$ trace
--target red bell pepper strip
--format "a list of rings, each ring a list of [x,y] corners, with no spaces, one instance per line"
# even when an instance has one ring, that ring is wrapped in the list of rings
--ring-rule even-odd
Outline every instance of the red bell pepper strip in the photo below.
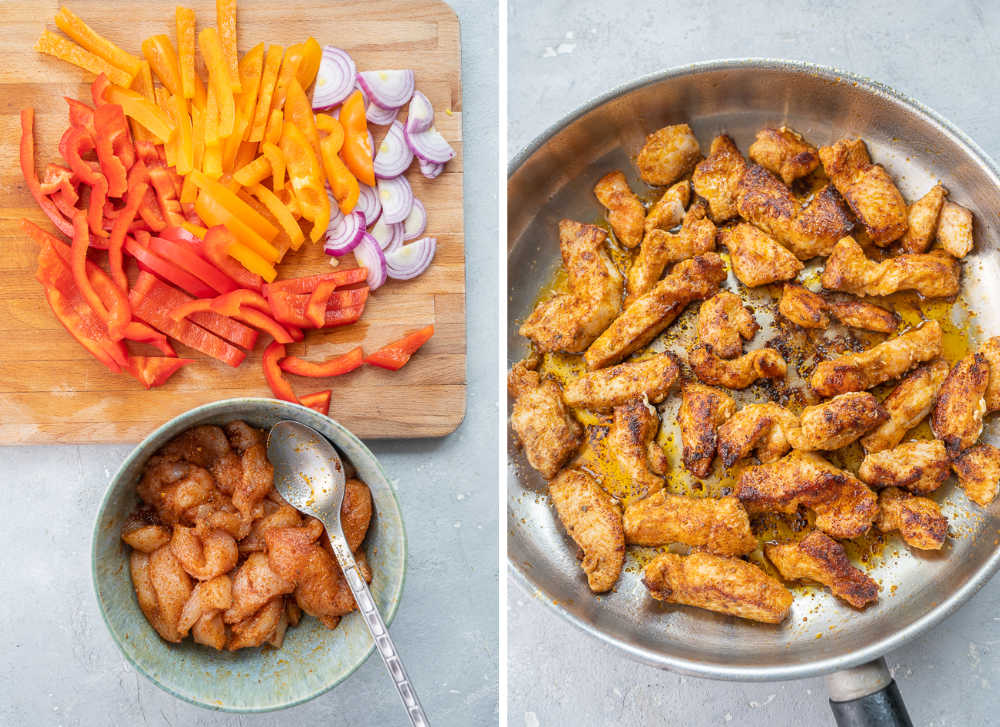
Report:
[[[319,327],[308,315],[308,308],[311,294],[296,295],[277,290],[270,285],[266,293],[274,317],[281,322],[306,328],[317,327],[321,328],[326,325],[325,318],[321,321]],[[365,305],[369,291],[367,286],[355,289],[331,291],[324,308],[325,313],[344,308],[352,308]]]
[[[262,362],[265,378],[272,392],[276,398],[295,403],[299,403],[289,383],[283,375],[279,365],[280,360],[285,357],[285,345],[273,340],[264,350]]]
[[[321,281],[335,281],[338,287],[342,287],[363,282],[367,279],[367,269],[363,267],[349,269],[340,270],[304,277],[287,279],[274,282],[265,286],[265,296],[270,291],[279,291],[294,294],[304,294],[311,293]]]
[[[234,317],[271,335],[274,340],[279,343],[292,343],[294,339],[288,331],[278,322],[266,314],[253,308],[247,308],[242,310]]]
[[[148,249],[163,258],[171,261],[182,269],[198,278],[218,293],[225,293],[239,289],[236,284],[217,268],[197,254],[194,247],[187,243],[179,243],[160,237],[153,236],[150,240]]]
[[[136,140],[134,144],[136,153],[138,160],[149,166],[155,166],[161,163],[156,144],[148,140]]]
[[[96,136],[96,130],[94,118],[94,109],[90,106],[76,99],[65,97],[64,98],[69,106],[69,117],[70,125],[80,127],[87,131],[92,138]]]
[[[167,357],[176,357],[176,353],[165,335],[157,331],[150,326],[137,320],[134,320],[130,322],[125,331],[125,338],[129,340],[148,344],[153,346],[159,350]]]
[[[420,347],[430,339],[434,332],[434,325],[429,325],[424,328],[409,334],[403,338],[387,345],[365,358],[365,363],[370,364],[391,370],[399,370]]]
[[[333,377],[347,373],[361,366],[364,361],[364,350],[359,346],[344,354],[336,356],[319,363],[311,362],[295,356],[287,356],[280,361],[280,367],[286,372],[301,376],[319,378]]]
[[[62,215],[71,220],[75,215],[78,209],[75,205],[75,202],[71,201],[71,197],[68,197],[62,189],[58,189],[54,194],[50,195],[50,198]]]
[[[141,382],[147,390],[165,383],[174,373],[187,364],[193,363],[193,359],[170,358],[162,357],[132,356],[129,362],[128,372]]]
[[[203,250],[207,258],[241,287],[254,290],[260,291],[264,282],[260,276],[250,272],[241,264],[229,256],[228,251],[231,244],[235,242],[235,238],[225,226],[217,225],[207,230],[203,243]]]
[[[130,139],[128,125],[122,107],[116,104],[103,104],[98,106],[94,113],[95,137],[95,145],[102,172],[108,183],[108,195],[118,198],[122,197],[127,189],[127,171],[135,159],[135,153]],[[126,167],[126,161],[131,162]],[[119,156],[118,151],[123,153]]]
[[[112,304],[107,307],[91,283],[87,268],[87,252],[90,239],[82,210],[74,216],[74,232],[72,246],[72,273],[79,289],[98,317],[106,323],[109,335],[114,342],[124,338],[124,331],[132,316],[124,289],[113,287],[118,292],[113,297]]]
[[[321,328],[325,322],[325,313],[327,306],[336,286],[335,281],[325,281],[320,283],[308,297],[305,314],[306,319],[316,328]]]
[[[102,225],[103,213],[108,191],[108,183],[106,177],[94,166],[83,159],[81,155],[95,148],[94,138],[83,128],[71,126],[64,132],[59,144],[59,151],[71,169],[82,182],[88,184],[91,188],[89,207],[87,218],[88,224],[93,234],[99,237],[107,236]]]
[[[325,416],[328,416],[330,403],[332,394],[332,390],[326,390],[306,395],[300,398],[300,403],[304,406],[311,408]]]
[[[39,187],[44,195],[52,195],[58,192],[63,193],[69,199],[71,204],[75,205],[79,198],[74,182],[73,171],[57,164],[49,163],[46,168]]]
[[[215,291],[196,277],[180,268],[173,263],[157,255],[144,247],[134,237],[127,237],[124,244],[125,250],[136,259],[142,269],[149,271],[186,291],[195,297],[208,298],[215,296]]]
[[[195,313],[209,311],[211,310],[211,299],[198,298],[191,299],[170,310],[169,315],[174,321],[179,321],[189,317]]]
[[[238,315],[242,305],[270,313],[270,307],[267,300],[257,291],[246,289],[238,289],[219,296],[212,301],[211,309],[222,315],[233,316]]]
[[[361,316],[364,309],[364,304],[356,306],[338,309],[327,309],[323,328],[330,328],[350,324],[356,322]]]
[[[34,113],[32,107],[22,109],[20,116],[21,124],[21,133],[19,153],[21,170],[26,184],[35,201],[46,215],[61,232],[69,237],[73,235],[73,225],[57,208],[53,202],[42,192],[40,183],[35,170],[33,128]]]
[[[125,239],[149,186],[145,181],[139,181],[135,186],[131,186],[127,194],[125,206],[117,213],[111,229],[108,245],[108,259],[112,278],[117,286],[125,292],[128,288],[128,281],[124,271],[122,251]]]
[[[167,167],[157,166],[149,169],[150,182],[154,189],[159,208],[167,225],[177,227],[185,222],[181,209],[177,191],[173,177]]]
[[[95,105],[95,108],[107,103],[105,96],[106,92],[113,84],[106,74],[102,72],[96,77],[91,86],[92,99]]]

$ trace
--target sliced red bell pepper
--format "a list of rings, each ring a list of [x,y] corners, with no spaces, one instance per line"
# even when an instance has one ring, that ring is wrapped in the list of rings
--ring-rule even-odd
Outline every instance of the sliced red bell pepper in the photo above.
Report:
[[[228,276],[236,282],[240,287],[260,291],[264,282],[260,276],[250,272],[241,264],[229,256],[228,251],[235,238],[229,230],[223,225],[219,225],[209,228],[203,240],[203,250],[206,257]]]
[[[327,390],[313,393],[301,397],[300,402],[302,405],[313,409],[327,417],[332,395],[332,390]]]
[[[273,341],[264,350],[262,362],[265,378],[271,390],[276,398],[295,403],[299,403],[289,383],[282,373],[279,363],[285,356],[286,351],[285,346],[277,341]]]
[[[321,328],[325,321],[325,312],[329,301],[336,287],[336,283],[332,281],[325,281],[320,283],[308,297],[305,314],[306,318],[317,328]]]
[[[94,118],[94,108],[83,102],[69,97],[64,97],[69,107],[69,119],[70,125],[80,127],[86,130],[92,138],[96,136],[96,130]]]
[[[135,158],[128,125],[122,107],[116,104],[100,104],[94,112],[95,136],[95,145],[102,172],[108,183],[108,195],[118,198],[122,197],[127,189],[127,173]]]
[[[19,153],[21,170],[26,184],[35,201],[46,215],[61,232],[69,237],[73,235],[73,225],[57,208],[53,201],[42,192],[40,183],[35,168],[33,129],[34,113],[31,107],[22,109],[20,116],[21,124],[21,133]]]
[[[128,372],[141,382],[147,390],[165,383],[174,373],[187,364],[194,363],[193,359],[172,358],[162,357],[132,356],[129,362]]]
[[[87,268],[87,252],[90,239],[83,211],[81,209],[74,218],[74,232],[72,246],[72,273],[80,291],[99,318],[106,324],[109,336],[116,342],[124,337],[124,331],[132,316],[124,289],[113,286],[112,302],[107,307],[91,283]]]
[[[158,232],[167,227],[167,222],[163,215],[157,202],[156,195],[154,190],[151,185],[147,190],[139,207],[139,214],[150,230]]]
[[[124,244],[125,250],[136,259],[142,269],[149,271],[186,291],[195,297],[208,298],[215,296],[215,291],[196,277],[156,254],[139,243],[135,237],[127,237]]]
[[[157,331],[150,326],[137,320],[133,320],[129,324],[125,332],[125,338],[129,340],[148,344],[160,350],[165,356],[172,357],[176,357],[176,353],[165,335]]]
[[[271,335],[276,342],[284,344],[293,342],[293,337],[280,323],[266,314],[253,308],[244,308],[234,317]]]
[[[170,317],[175,321],[179,321],[189,317],[195,313],[209,311],[211,310],[211,299],[203,298],[191,299],[172,309],[169,312]]]
[[[218,293],[225,293],[239,289],[237,284],[216,267],[196,253],[194,246],[188,243],[179,243],[160,237],[152,236],[148,248],[154,253],[167,260],[174,262],[177,266],[190,273],[208,285]]]
[[[108,102],[106,98],[106,91],[114,85],[105,73],[99,73],[91,85],[91,89],[92,99],[96,108]]]
[[[185,220],[182,214],[177,190],[173,176],[167,167],[157,166],[149,169],[150,182],[154,189],[158,205],[162,215],[167,225],[177,227],[181,226]]]
[[[275,318],[279,321],[301,327],[322,327],[326,325],[324,321],[317,326],[315,320],[309,317],[308,310],[311,294],[292,294],[279,290],[275,290],[270,285],[266,294]],[[344,308],[352,308],[365,305],[370,290],[366,286],[361,288],[331,291],[327,298],[323,311],[327,312]],[[334,281],[323,281],[329,283]]]
[[[364,361],[364,350],[359,346],[344,354],[336,356],[319,363],[310,362],[295,356],[287,356],[280,361],[280,367],[286,372],[301,376],[319,378],[333,377],[347,373],[361,366]]]
[[[270,313],[270,307],[267,300],[257,291],[248,289],[238,289],[219,296],[212,301],[211,309],[221,315],[234,316],[239,314],[242,305]]]
[[[64,194],[71,204],[75,205],[79,198],[74,181],[73,171],[58,164],[48,163],[39,187],[44,195],[53,195],[58,192]]]
[[[60,189],[50,196],[51,200],[62,215],[67,219],[71,220],[75,215],[78,209],[71,197],[67,196],[64,190]]]
[[[350,324],[356,322],[361,316],[364,310],[364,305],[360,305],[352,307],[336,309],[327,309],[326,314],[324,328],[330,328]]]
[[[109,266],[113,280],[125,292],[128,288],[128,282],[124,271],[122,251],[126,236],[134,221],[139,208],[142,203],[149,185],[144,181],[133,182],[130,174],[129,190],[127,194],[125,207],[118,211],[111,229],[108,244],[108,254]]]
[[[365,363],[370,364],[391,370],[399,370],[419,348],[431,338],[434,332],[434,325],[429,325],[424,328],[409,334],[403,338],[387,345],[365,358]]]
[[[156,144],[148,140],[136,140],[134,144],[138,160],[149,166],[156,166],[161,163]]]
[[[86,130],[81,127],[70,126],[64,133],[59,144],[59,151],[75,175],[84,183],[91,187],[90,199],[87,220],[91,231],[95,236],[102,237],[107,236],[103,228],[103,213],[108,191],[108,181],[99,168],[84,160],[81,155],[95,148],[95,141]]]
[[[335,281],[338,287],[364,282],[367,277],[367,269],[362,267],[333,271],[315,275],[276,281],[265,286],[265,295],[270,291],[278,291],[295,294],[302,294],[311,293],[319,283],[327,280]]]

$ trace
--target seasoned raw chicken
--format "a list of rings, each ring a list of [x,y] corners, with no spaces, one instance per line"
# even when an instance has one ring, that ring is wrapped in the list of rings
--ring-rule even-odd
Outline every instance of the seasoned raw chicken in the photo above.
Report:
[[[801,505],[815,511],[815,526],[833,537],[842,539],[858,537],[867,531],[878,510],[875,494],[860,481],[848,472],[838,469],[821,457],[811,452],[794,451],[777,461],[748,468],[741,473],[736,493],[750,515],[765,512],[778,512],[794,514]]]
[[[569,534],[583,552],[582,567],[587,576],[592,592],[599,593],[610,590],[617,580],[624,562],[625,546],[621,514],[609,495],[603,491],[590,475],[580,469],[565,469],[549,483],[549,495],[559,518]]]
[[[647,344],[674,321],[688,303],[708,297],[716,291],[726,275],[722,260],[718,254],[710,252],[679,262],[664,279],[660,281],[648,292],[631,303],[591,345],[585,353],[585,360],[591,370],[602,368],[616,363]]]
[[[810,383],[814,390],[822,396],[831,397],[845,392],[866,390],[902,375],[919,363],[937,357],[941,352],[942,331],[939,323],[932,319],[923,323],[920,327],[876,345],[860,353],[845,353],[833,359],[819,363],[811,376]]]
[[[942,359],[938,359],[918,368],[908,375],[882,402],[883,406],[889,414],[889,418],[874,431],[862,438],[861,442],[866,451],[870,453],[892,448],[901,442],[907,431],[921,422],[931,411],[937,399],[938,392],[949,371],[947,363]]]
[[[843,546],[819,530],[813,530],[800,540],[764,545],[764,553],[786,580],[806,579],[827,586],[835,596],[857,609],[862,609],[878,600],[878,585],[874,580],[852,565]]]
[[[946,200],[941,209],[936,234],[938,245],[949,254],[956,258],[962,258],[970,252],[974,246],[973,231],[973,216],[971,210]]]
[[[904,542],[911,547],[923,550],[938,550],[943,546],[948,534],[948,519],[942,515],[938,504],[929,498],[913,495],[898,488],[889,487],[879,493],[879,513],[875,523],[877,528],[884,533],[898,530]]]
[[[678,419],[682,442],[682,456],[686,468],[697,477],[704,478],[710,472],[717,445],[717,429],[736,412],[736,405],[732,398],[721,390],[699,384],[685,384],[682,389],[682,399],[678,414]]]
[[[777,225],[773,233],[776,239],[790,250],[801,260],[807,260],[814,257],[829,255],[839,239],[850,233],[854,226],[851,216],[838,192],[832,185],[827,185],[815,195],[806,207],[799,212],[790,227],[782,223]]]
[[[612,424],[608,433],[607,441],[625,479],[624,491],[614,491],[610,494],[623,501],[642,498],[662,489],[664,484],[663,475],[667,472],[668,464],[662,448],[654,440],[661,425],[657,410],[641,398],[614,408]]]
[[[949,454],[953,458],[976,443],[983,429],[983,419],[986,412],[985,396],[990,374],[989,367],[984,356],[978,353],[973,353],[966,356],[954,366],[942,385],[931,418],[931,427],[935,436],[944,442]]]
[[[686,124],[679,124],[664,127],[647,136],[645,143],[638,155],[636,162],[641,178],[648,184],[655,186],[664,186],[672,184],[685,175],[694,167],[701,155],[699,144],[690,127]]]
[[[639,361],[630,361],[608,368],[586,373],[567,383],[563,392],[564,402],[571,407],[581,407],[596,411],[604,411],[633,400],[645,397],[653,404],[662,402],[679,376],[679,369],[673,357],[668,354],[657,354]]]
[[[945,187],[938,183],[919,200],[908,207],[908,227],[906,232],[900,240],[900,244],[904,253],[923,253],[928,249],[938,227],[938,221],[942,206],[948,193]]]
[[[829,325],[830,319],[826,312],[826,302],[823,297],[812,292],[799,284],[785,283],[778,307],[779,312],[790,321],[805,328],[812,328],[823,329]]]
[[[875,396],[867,392],[847,392],[824,402],[804,408],[799,417],[799,425],[785,430],[785,436],[793,448],[799,450],[833,450],[842,448],[853,442],[888,418],[888,414]]]
[[[547,479],[554,477],[561,467],[577,449],[581,443],[582,427],[565,407],[559,385],[551,379],[541,380],[538,373],[527,368],[523,361],[513,367],[508,377],[508,391],[515,399],[510,419],[512,429],[524,450],[529,463]]]
[[[669,187],[655,204],[651,206],[646,216],[644,224],[644,232],[648,233],[657,229],[667,231],[681,223],[690,199],[690,184],[686,179]]]
[[[989,380],[985,396],[987,411],[992,412],[1000,409],[1000,336],[994,336],[986,341],[981,347],[979,351],[985,358],[990,370]]]
[[[806,176],[816,169],[819,164],[817,149],[806,141],[799,133],[787,127],[783,126],[779,128],[766,127],[758,131],[755,140],[749,148],[748,153],[752,160],[780,177],[786,185],[790,185],[797,179]]]
[[[928,494],[939,488],[948,477],[951,465],[945,446],[939,439],[908,441],[893,448],[871,453],[864,458],[858,470],[858,477],[867,484],[879,489],[890,487],[902,488],[917,494]]]
[[[714,138],[711,144],[709,156],[696,166],[691,179],[695,192],[708,202],[711,217],[717,223],[721,223],[737,215],[736,201],[738,184],[747,167],[747,163],[734,142],[728,135],[723,134]]]
[[[882,166],[872,163],[864,142],[859,139],[842,139],[833,145],[819,148],[819,155],[825,171],[875,244],[883,248],[903,235],[907,228],[907,209],[904,199],[890,176]]]
[[[295,581],[284,577],[270,567],[268,555],[261,553],[252,553],[239,567],[232,576],[232,606],[223,613],[225,623],[230,624],[237,623],[251,616],[274,597],[290,593],[295,589]],[[274,533],[285,529],[281,528],[270,532],[268,537]]]
[[[893,333],[899,328],[900,318],[897,314],[882,307],[856,298],[845,300],[827,300],[827,307],[831,314],[845,326],[883,333]]]
[[[721,358],[730,359],[740,355],[742,351],[743,341],[752,339],[759,327],[749,309],[744,306],[740,297],[728,291],[721,291],[705,301],[700,305],[697,326],[698,341],[709,345],[714,353]]]
[[[200,581],[207,581],[229,572],[237,565],[239,554],[237,544],[233,536],[221,529],[189,528],[179,524],[174,526],[170,546],[171,552],[189,575]]]
[[[965,450],[952,464],[959,483],[970,500],[984,507],[989,504],[996,498],[1000,484],[1000,450],[988,444],[982,443]]]
[[[629,187],[624,174],[620,171],[614,171],[601,178],[594,187],[594,193],[599,202],[608,210],[607,219],[618,240],[626,247],[633,248],[640,244],[643,236],[645,217],[645,209],[642,203]]]
[[[226,642],[225,626],[222,617],[222,612],[229,608],[232,602],[231,580],[228,575],[221,575],[208,581],[204,581],[197,584],[182,611],[178,626],[182,638],[192,631],[195,641],[219,650],[224,649]]]
[[[283,638],[284,630],[287,625],[287,618],[282,622],[285,612],[284,598],[275,598],[260,608],[256,613],[241,621],[231,625],[231,635],[226,648],[231,651],[235,651],[241,648],[257,647],[274,639],[279,641]]]
[[[841,239],[831,252],[821,276],[821,282],[824,288],[852,293],[856,295],[885,296],[904,290],[913,290],[928,298],[952,297],[959,292],[961,267],[958,261],[942,251],[934,251],[924,254],[901,254],[877,263],[867,258],[862,247],[850,236]]]
[[[148,555],[132,552],[132,576],[140,606],[150,623],[165,640],[173,642],[181,641],[179,625],[182,612],[193,591],[193,583],[167,545]],[[142,570],[145,562],[145,573],[137,572]],[[147,590],[146,594],[140,593],[140,589]],[[154,601],[148,600],[152,594]]]
[[[788,452],[790,446],[784,432],[798,425],[798,419],[792,412],[773,402],[747,405],[739,410],[720,426],[718,432],[718,452],[724,466],[728,468],[754,451],[761,463],[773,462]]]
[[[628,504],[625,509],[623,520],[626,544],[647,546],[661,546],[680,543],[722,555],[740,556],[757,548],[757,542],[751,530],[748,515],[736,497],[730,495],[720,498],[698,498],[671,494],[661,490],[647,498]]]
[[[689,351],[689,364],[699,380],[706,384],[742,390],[762,378],[783,379],[787,371],[787,365],[780,353],[771,347],[754,350],[736,358],[727,360],[716,356],[711,346],[704,344],[697,344]]]
[[[785,619],[794,597],[782,584],[755,565],[740,559],[696,551],[687,556],[667,552],[656,557],[645,566],[643,582],[653,598],[666,602],[692,606],[765,623],[780,623]]]
[[[794,255],[765,233],[756,227],[746,223],[739,223],[735,226],[723,228],[719,232],[719,241],[730,253],[733,271],[737,278],[749,288],[795,278],[804,266]]]
[[[607,235],[601,228],[568,220],[561,220],[559,227],[563,265],[568,275],[570,292],[559,294],[539,304],[520,328],[520,334],[532,340],[539,351],[546,352],[560,351],[581,352],[611,323],[621,310],[621,299],[624,283],[622,276],[607,254],[605,243]]]

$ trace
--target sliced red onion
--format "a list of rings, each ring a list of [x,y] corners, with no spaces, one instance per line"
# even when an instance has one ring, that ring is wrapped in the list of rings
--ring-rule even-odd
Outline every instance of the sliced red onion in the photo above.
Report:
[[[440,175],[446,165],[442,164],[428,162],[422,159],[418,159],[419,167],[422,174],[429,179],[433,179]]]
[[[367,224],[369,225],[376,221],[380,216],[382,212],[382,208],[377,191],[363,183],[359,182],[359,197],[355,209],[363,213]]]
[[[419,91],[415,91],[409,106],[406,127],[407,132],[416,133],[425,131],[433,126],[434,112],[433,107],[425,95]]]
[[[367,129],[367,138],[368,148],[371,152],[371,156],[374,157],[375,150],[374,139],[370,129]]]
[[[378,70],[361,72],[357,80],[373,102],[385,109],[397,109],[409,102],[415,91],[415,79],[413,70]]]
[[[404,242],[404,228],[403,223],[397,223],[389,224],[380,218],[372,227],[369,232],[376,240],[385,253],[397,248]]]
[[[366,118],[370,123],[380,126],[387,126],[393,123],[398,115],[399,109],[385,109],[374,103],[369,103],[366,109]]]
[[[342,50],[329,45],[324,47],[314,86],[312,105],[313,110],[323,111],[343,102],[353,90],[357,75],[355,63],[349,54]]]
[[[404,222],[412,209],[414,197],[410,184],[404,175],[388,179],[377,179],[377,185],[379,198],[381,202],[384,220],[387,224]]]
[[[403,240],[408,242],[417,238],[425,232],[427,223],[427,216],[426,209],[419,199],[414,198],[413,206],[410,213],[404,222],[404,229]]]
[[[328,236],[324,248],[327,255],[342,256],[356,249],[365,234],[365,216],[360,212],[356,210],[347,215],[342,215],[338,220],[332,221],[328,231]]]
[[[366,268],[368,272],[366,283],[371,290],[376,290],[386,281],[387,273],[386,259],[381,248],[376,240],[367,233],[363,233],[361,241],[354,250],[354,255],[358,264]]]
[[[385,136],[379,146],[373,163],[375,176],[381,178],[390,178],[398,176],[407,170],[413,159],[413,153],[406,142],[403,124],[398,121],[393,121]]]
[[[408,280],[416,277],[423,273],[429,266],[435,254],[437,241],[435,237],[427,237],[403,246],[385,255],[386,266],[388,277],[398,280]]]
[[[434,126],[422,132],[414,132],[404,131],[406,142],[409,147],[420,160],[432,163],[443,164],[455,157],[455,151]]]

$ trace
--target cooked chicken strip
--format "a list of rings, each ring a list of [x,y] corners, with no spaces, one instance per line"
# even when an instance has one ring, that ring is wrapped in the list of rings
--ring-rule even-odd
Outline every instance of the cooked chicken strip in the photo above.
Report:
[[[611,494],[621,501],[643,498],[662,489],[664,484],[663,474],[668,470],[667,459],[660,445],[654,441],[660,426],[660,420],[656,409],[640,398],[627,404],[615,407],[612,424],[608,433],[607,440],[613,454],[626,478],[623,491],[612,491]]]
[[[939,488],[948,477],[951,465],[945,446],[939,439],[909,441],[893,448],[871,453],[864,458],[858,470],[858,477],[866,483],[876,488],[895,487],[904,489],[917,494],[928,494]]]
[[[826,328],[831,321],[825,311],[827,302],[822,297],[810,291],[801,285],[792,283],[785,283],[778,307],[779,312],[790,321],[804,328]]]
[[[737,278],[749,288],[795,278],[804,266],[794,255],[769,236],[754,226],[746,223],[740,223],[732,227],[723,228],[719,232],[719,241],[730,253],[733,271]]]
[[[757,548],[757,542],[751,530],[747,513],[736,497],[708,498],[687,497],[661,491],[626,506],[623,521],[626,543],[645,546],[659,546],[680,543],[722,555],[740,556]]]
[[[716,291],[726,275],[721,257],[715,253],[706,253],[678,263],[664,279],[660,281],[648,292],[631,303],[591,345],[586,351],[585,359],[590,370],[602,368],[616,363],[647,344],[675,320],[690,301],[708,297]]]
[[[740,297],[728,291],[721,291],[702,303],[699,309],[697,332],[699,341],[709,345],[714,353],[721,358],[730,359],[740,355],[742,351],[743,341],[752,339],[759,327],[750,310],[744,306]]]
[[[670,552],[659,555],[647,564],[644,571],[643,582],[653,598],[666,602],[692,606],[765,623],[779,623],[785,619],[793,601],[793,596],[783,585],[756,566],[743,560],[696,551],[687,556],[681,556]]]
[[[826,173],[865,228],[869,236],[876,245],[883,247],[902,236],[907,228],[907,209],[904,199],[890,176],[882,166],[872,163],[865,143],[859,139],[842,139],[833,145],[819,148],[819,155]]]
[[[649,209],[644,222],[644,232],[648,233],[656,229],[667,231],[681,223],[690,199],[690,185],[687,180],[683,180],[668,188],[654,205]]]
[[[559,226],[563,265],[568,274],[570,291],[556,296],[539,304],[520,328],[520,334],[532,340],[538,350],[545,352],[559,351],[580,352],[586,349],[620,312],[623,286],[623,278],[609,257],[604,245],[607,235],[603,229],[563,219]]]
[[[773,402],[747,405],[739,410],[718,428],[718,453],[725,467],[729,467],[755,450],[760,463],[774,462],[790,450],[790,446],[784,432],[798,425],[798,419],[793,413]]]
[[[946,200],[941,209],[936,234],[938,245],[955,258],[963,258],[971,251],[974,245],[973,230],[973,216],[971,210]]]
[[[816,169],[819,164],[817,149],[806,141],[799,133],[787,127],[783,126],[779,128],[766,127],[758,131],[755,140],[749,148],[748,153],[751,159],[781,178],[786,185],[790,185],[797,179],[806,176]]]
[[[833,359],[819,363],[812,374],[810,382],[814,390],[822,396],[831,397],[845,392],[866,390],[902,375],[919,363],[937,357],[941,352],[942,330],[937,320],[928,320],[919,327],[877,345],[860,353],[845,353]]]
[[[984,507],[991,503],[997,496],[1000,485],[1000,450],[988,444],[982,443],[965,450],[952,464],[959,483],[970,500]]]
[[[879,513],[875,523],[879,530],[886,533],[898,530],[903,540],[908,546],[922,550],[940,550],[946,540],[948,532],[948,519],[942,515],[938,504],[929,498],[913,495],[895,487],[888,487],[879,494]]]
[[[564,402],[571,407],[581,407],[596,411],[604,411],[633,400],[645,397],[653,404],[663,401],[679,376],[679,367],[670,354],[658,354],[646,359],[627,362],[608,368],[586,373],[566,384],[563,393]]]
[[[852,299],[848,300],[827,300],[827,307],[831,314],[845,326],[883,333],[893,333],[898,329],[901,319],[897,314],[882,307],[859,299]]]
[[[538,373],[530,370],[521,361],[513,367],[508,377],[508,391],[515,400],[510,419],[512,429],[524,450],[529,463],[547,479],[554,477],[561,467],[578,448],[582,440],[582,428],[564,405],[561,391],[557,383],[550,379],[541,380]]]
[[[883,406],[889,414],[889,419],[871,433],[862,438],[861,442],[866,451],[870,453],[892,448],[901,442],[907,431],[921,422],[931,411],[937,399],[938,392],[949,371],[947,363],[941,358],[920,367],[907,376],[882,402]]]
[[[808,205],[799,212],[789,227],[783,224],[775,225],[774,237],[801,260],[806,260],[819,256],[828,256],[840,238],[850,233],[854,226],[850,213],[833,185],[828,185],[815,195]]]
[[[857,609],[862,609],[878,600],[878,585],[874,580],[852,565],[842,545],[818,530],[813,530],[800,540],[764,545],[764,553],[786,580],[806,579],[817,582],[828,587],[833,595]]]
[[[708,201],[711,217],[717,223],[721,223],[737,215],[736,201],[738,183],[747,167],[747,163],[734,142],[728,135],[723,134],[713,139],[708,157],[696,166],[691,179],[695,192]]]
[[[642,241],[645,218],[645,209],[642,203],[629,187],[624,174],[620,171],[614,171],[601,178],[594,187],[594,193],[599,202],[608,210],[607,219],[618,240],[626,247],[631,248],[636,247]]]
[[[853,442],[888,418],[888,414],[876,397],[867,392],[847,392],[831,399],[805,408],[799,416],[799,425],[785,430],[785,436],[793,448],[799,450],[833,450],[842,448]]]
[[[787,372],[787,364],[777,350],[770,348],[756,349],[736,358],[727,360],[716,356],[711,346],[704,344],[697,344],[689,351],[689,364],[699,380],[706,384],[733,389],[742,389],[746,388],[761,378],[783,379]]]
[[[641,178],[648,184],[655,186],[664,186],[672,184],[689,172],[701,156],[699,144],[690,127],[686,124],[678,124],[664,127],[647,136],[645,143],[638,155],[636,162]]]
[[[985,396],[987,411],[992,412],[1000,409],[1000,336],[994,336],[986,341],[979,350],[986,360],[990,370],[989,381]]]
[[[931,418],[931,427],[935,436],[944,442],[949,454],[953,458],[976,443],[983,429],[983,419],[986,412],[985,396],[990,374],[989,367],[984,356],[978,352],[966,356],[954,366],[942,385]]]
[[[549,483],[549,494],[557,515],[569,534],[583,552],[582,567],[587,576],[589,585],[593,592],[598,593],[610,590],[618,579],[624,562],[625,546],[621,514],[609,495],[603,491],[590,475],[580,469],[565,469]]]
[[[682,389],[682,399],[678,414],[678,423],[680,428],[682,443],[682,457],[686,468],[697,477],[704,478],[710,472],[717,445],[717,430],[736,410],[736,404],[730,396],[720,390],[699,384],[685,384]]]
[[[811,452],[794,451],[777,461],[748,468],[741,473],[736,493],[751,515],[763,512],[795,513],[800,505],[815,511],[815,526],[833,537],[842,539],[858,537],[867,531],[877,512],[876,496],[870,489],[848,472],[838,469],[821,457]]]
[[[835,246],[821,275],[821,283],[827,290],[838,290],[861,296],[886,296],[899,291],[913,290],[928,298],[952,297],[960,290],[960,263],[942,250],[924,254],[901,254],[878,263],[868,259],[860,245],[851,237],[844,237]]]
[[[739,214],[745,220],[755,225],[772,237],[779,238],[790,229],[799,210],[799,204],[792,194],[790,189],[773,174],[757,164],[750,163],[738,182],[736,203]]]
[[[948,193],[939,182],[919,200],[908,207],[908,227],[900,242],[903,252],[908,253],[923,253],[928,249],[938,226],[938,221],[942,206]]]

